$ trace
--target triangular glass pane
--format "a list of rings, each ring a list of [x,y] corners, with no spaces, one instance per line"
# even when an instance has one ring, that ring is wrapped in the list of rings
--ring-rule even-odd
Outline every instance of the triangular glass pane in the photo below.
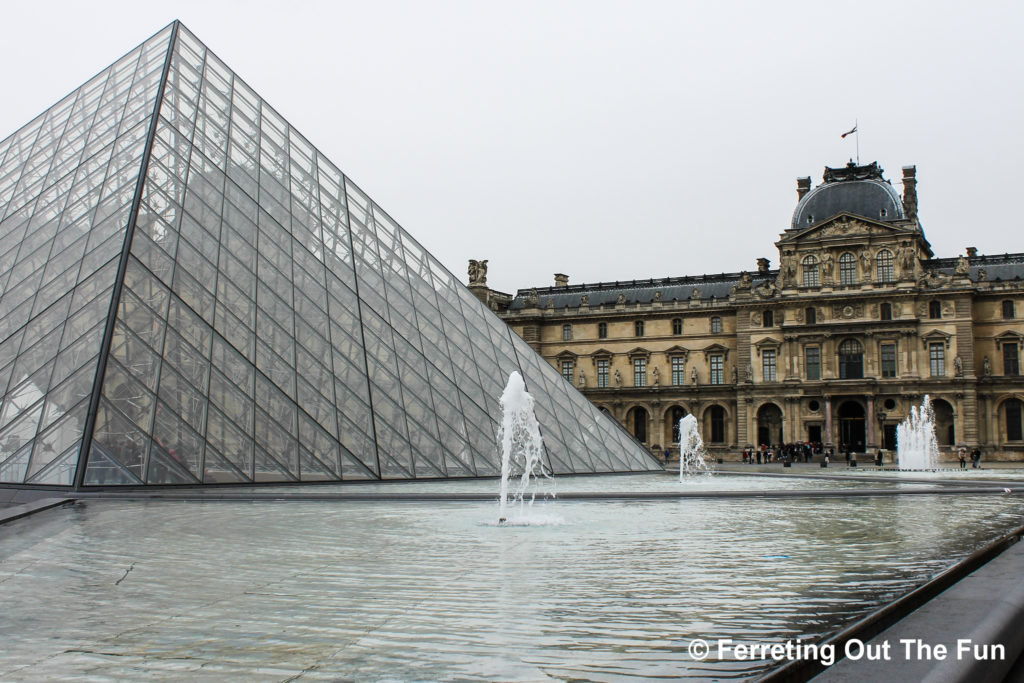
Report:
[[[132,472],[107,455],[103,447],[94,443],[88,459],[88,466],[85,476],[85,484],[98,486],[143,484],[141,480],[137,479]]]

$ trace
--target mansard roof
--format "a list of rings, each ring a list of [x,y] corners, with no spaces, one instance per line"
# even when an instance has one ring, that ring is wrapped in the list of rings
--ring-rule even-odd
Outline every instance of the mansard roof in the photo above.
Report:
[[[624,304],[650,303],[656,300],[656,293],[660,292],[660,300],[665,302],[690,300],[697,289],[702,300],[713,298],[723,300],[729,297],[734,286],[740,283],[742,272],[707,275],[661,278],[641,280],[604,282],[575,285],[519,289],[510,306],[510,310],[520,310],[527,307],[527,299],[536,294],[539,308],[576,308],[580,306],[582,297],[587,296],[590,307],[617,303],[620,294],[625,297]],[[751,275],[753,286],[775,281],[778,275],[777,269]]]

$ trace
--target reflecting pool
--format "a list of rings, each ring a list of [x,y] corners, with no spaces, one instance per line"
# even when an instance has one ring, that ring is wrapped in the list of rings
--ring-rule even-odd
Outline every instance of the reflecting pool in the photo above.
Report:
[[[686,651],[691,637],[726,638],[752,643],[827,634],[930,577],[1022,520],[1024,501],[1014,495],[921,495],[839,499],[750,499],[584,502],[556,500],[535,504],[535,527],[497,527],[497,502],[457,502],[165,502],[92,501],[48,512],[0,527],[0,587],[6,618],[0,622],[0,678],[15,681],[61,676],[223,678],[243,680],[508,680],[618,680],[698,677],[750,678],[767,669],[769,662],[692,661]]]

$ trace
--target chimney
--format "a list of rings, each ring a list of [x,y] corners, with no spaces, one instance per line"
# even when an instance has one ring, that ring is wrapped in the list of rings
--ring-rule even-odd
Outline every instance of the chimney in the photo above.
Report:
[[[554,274],[555,287],[567,287],[568,285],[569,276],[565,274],[558,273]]]
[[[968,259],[973,259],[977,258],[977,251],[978,251],[976,247],[966,247],[966,251]]]
[[[758,258],[757,263],[758,273],[763,275],[768,273],[770,269],[770,260],[766,258]]]
[[[798,200],[803,198],[811,189],[811,177],[797,177],[797,186]]]
[[[916,189],[916,166],[902,166],[903,178],[902,180],[904,189],[903,200],[906,215],[908,219],[916,220],[918,216],[918,201]]]

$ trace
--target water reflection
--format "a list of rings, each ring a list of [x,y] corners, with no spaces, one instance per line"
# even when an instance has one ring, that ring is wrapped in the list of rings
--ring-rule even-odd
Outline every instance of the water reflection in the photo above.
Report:
[[[585,502],[551,501],[535,505],[556,522],[536,527],[495,527],[493,503],[96,503],[53,512],[48,520],[12,524],[0,532],[0,575],[8,618],[1,625],[0,676],[137,675],[139,669],[169,675],[287,678],[307,670],[315,677],[366,680],[535,680],[547,677],[604,680],[694,677],[747,678],[764,669],[761,662],[692,662],[685,649],[691,637],[728,638],[746,644],[830,633],[859,614],[911,588],[1021,520],[1022,502],[1010,496],[918,496],[816,500],[737,500]]]

